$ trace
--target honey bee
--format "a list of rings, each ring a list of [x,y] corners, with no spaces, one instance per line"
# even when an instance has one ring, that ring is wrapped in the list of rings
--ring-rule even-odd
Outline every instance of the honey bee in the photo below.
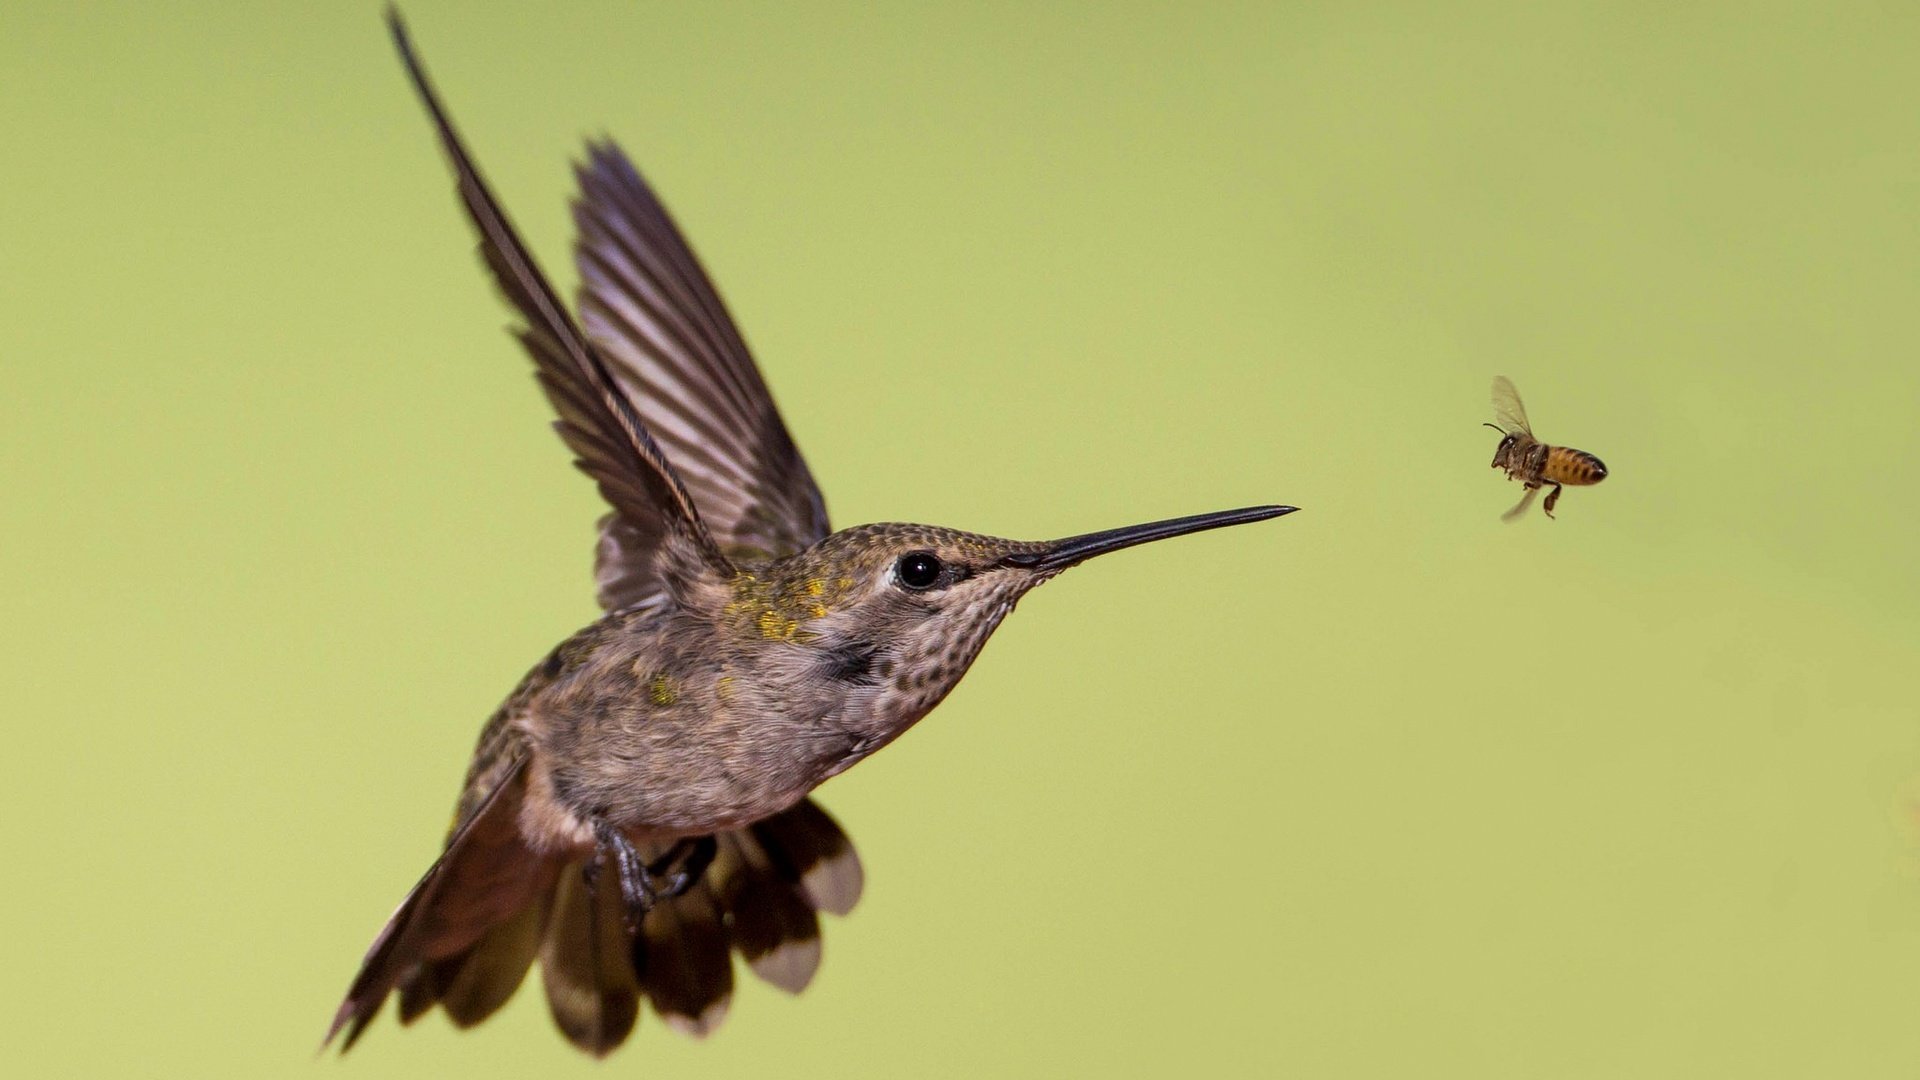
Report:
[[[1511,381],[1503,376],[1497,376],[1492,383],[1492,403],[1497,423],[1484,424],[1504,434],[1492,462],[1492,468],[1504,468],[1510,479],[1520,480],[1527,488],[1520,502],[1502,516],[1502,520],[1513,521],[1523,514],[1543,485],[1552,485],[1542,509],[1550,517],[1564,485],[1584,486],[1598,483],[1608,476],[1607,468],[1596,456],[1580,450],[1546,444],[1533,437],[1520,396]]]

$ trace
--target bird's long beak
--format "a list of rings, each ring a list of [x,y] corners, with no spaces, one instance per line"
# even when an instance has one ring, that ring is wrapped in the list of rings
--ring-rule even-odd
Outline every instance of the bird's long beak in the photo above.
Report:
[[[1261,506],[1216,512],[1118,528],[1062,539],[1043,546],[1038,550],[1006,556],[1002,561],[1006,565],[1041,571],[1065,569],[1095,556],[1144,543],[1207,530],[1265,520],[1293,512],[1298,508],[1290,506]]]

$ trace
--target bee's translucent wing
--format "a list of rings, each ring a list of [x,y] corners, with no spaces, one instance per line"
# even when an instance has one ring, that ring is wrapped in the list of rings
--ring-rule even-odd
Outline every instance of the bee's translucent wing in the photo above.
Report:
[[[1520,518],[1526,511],[1539,492],[1540,488],[1530,487],[1525,492],[1521,500],[1511,509],[1502,515],[1502,521],[1511,522]]]
[[[1522,401],[1512,382],[1504,376],[1497,376],[1493,379],[1491,398],[1497,425],[1507,433],[1521,432],[1531,434],[1531,430]]]

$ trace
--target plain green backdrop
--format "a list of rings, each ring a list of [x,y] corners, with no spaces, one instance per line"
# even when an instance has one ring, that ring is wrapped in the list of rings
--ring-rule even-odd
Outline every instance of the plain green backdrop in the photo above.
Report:
[[[1920,1071],[1919,582],[1912,472],[1920,447],[1920,10],[1910,4],[574,5],[408,3],[415,35],[478,156],[555,279],[570,290],[567,163],[587,134],[613,134],[651,174],[729,299],[841,524],[909,519],[1032,539],[1260,501],[1297,503],[1298,516],[1112,556],[1030,596],[950,701],[905,740],[822,791],[865,855],[870,888],[802,997],[746,984],[719,1034],[694,1044],[651,1020],[598,1072],[554,1035],[533,986],[481,1030],[381,1022],[343,1064],[312,1053],[362,949],[437,848],[476,728],[525,668],[594,613],[588,568],[595,493],[567,464],[372,4],[8,4],[0,12],[0,681],[6,704],[0,1054],[12,1075],[253,1077],[1222,1075],[1540,1077],[1910,1077]],[[1601,455],[1613,477],[1513,526],[1498,520],[1520,491],[1492,471],[1487,384],[1512,375],[1542,435]]]

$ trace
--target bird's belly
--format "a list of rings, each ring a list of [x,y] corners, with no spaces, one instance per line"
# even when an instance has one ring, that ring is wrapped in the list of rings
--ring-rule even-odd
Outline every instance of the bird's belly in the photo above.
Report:
[[[667,784],[631,783],[614,786],[605,815],[615,824],[636,834],[669,837],[703,835],[748,825],[792,807],[809,793],[816,783],[810,774],[791,769],[771,770],[760,767],[711,763],[708,769],[681,776]]]
[[[802,727],[778,718],[737,724],[724,717],[686,717],[657,714],[579,725],[573,738],[548,739],[548,766],[555,798],[577,817],[599,817],[639,838],[667,839],[705,834],[750,824],[791,807],[836,770],[846,742],[816,724]]]

